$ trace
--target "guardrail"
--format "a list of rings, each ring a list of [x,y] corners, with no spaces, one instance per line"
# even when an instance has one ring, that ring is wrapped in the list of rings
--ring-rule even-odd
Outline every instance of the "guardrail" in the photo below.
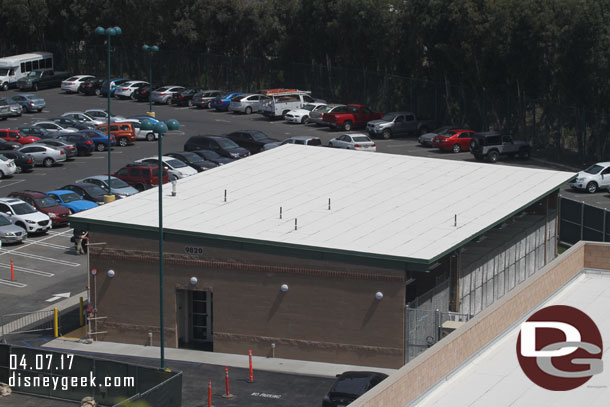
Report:
[[[45,311],[38,311],[23,313],[8,314],[0,316],[0,335],[1,340],[5,340],[6,335],[10,335],[48,331],[54,331],[55,310],[47,310]]]

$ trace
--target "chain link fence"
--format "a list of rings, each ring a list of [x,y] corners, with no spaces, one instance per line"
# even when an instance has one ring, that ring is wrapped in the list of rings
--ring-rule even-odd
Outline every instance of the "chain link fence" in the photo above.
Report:
[[[41,311],[0,315],[0,341],[6,341],[9,335],[50,332],[52,335],[54,328],[54,312],[52,309],[47,311]]]

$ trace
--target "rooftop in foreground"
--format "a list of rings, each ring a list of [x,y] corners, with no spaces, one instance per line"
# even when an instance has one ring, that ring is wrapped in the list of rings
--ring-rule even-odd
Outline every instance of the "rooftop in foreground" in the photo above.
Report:
[[[608,405],[608,383],[610,383],[610,370],[606,369],[600,374],[593,376],[585,385],[570,391],[549,391],[538,386],[529,380],[520,368],[515,349],[520,328],[519,324],[496,341],[483,352],[470,361],[467,365],[414,404],[420,406],[440,407],[467,406],[476,407],[480,406],[511,407],[544,405],[553,406],[575,405],[592,407]],[[566,305],[578,308],[590,316],[597,325],[603,338],[610,338],[610,320],[607,316],[607,310],[610,305],[610,272],[590,272],[586,270],[549,300],[536,309],[553,305]],[[606,348],[603,357],[604,367],[608,366],[610,358]]]
[[[167,232],[178,231],[203,236],[289,247],[297,246],[322,251],[354,253],[363,256],[426,263],[434,261],[455,248],[521,211],[532,203],[555,190],[574,177],[573,173],[508,166],[378,153],[371,153],[306,146],[286,145],[178,181],[176,198],[170,196],[171,187],[164,186],[164,226]],[[157,190],[153,189],[70,217],[76,222],[112,226],[121,226],[152,231],[158,227]]]

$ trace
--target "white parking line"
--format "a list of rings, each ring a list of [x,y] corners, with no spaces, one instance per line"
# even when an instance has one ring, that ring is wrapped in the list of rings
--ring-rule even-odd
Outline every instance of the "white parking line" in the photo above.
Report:
[[[9,254],[16,256],[20,256],[37,260],[47,261],[48,262],[73,267],[77,267],[81,264],[62,260],[49,257],[32,254],[13,251],[5,251],[4,249],[0,249],[0,255]]]
[[[25,179],[16,179],[15,181],[11,181],[6,183],[2,182],[0,185],[0,188],[6,188],[4,187],[12,186],[25,181]]]
[[[72,246],[67,246],[50,243],[34,241],[32,242],[36,245],[47,247],[50,247],[60,249],[68,249]]]
[[[27,286],[26,284],[20,283],[19,283],[12,281],[1,279],[0,280],[0,284],[2,284],[18,288],[23,288]]]
[[[47,272],[28,268],[14,265],[14,267],[13,265],[15,271],[33,274],[45,277],[52,277],[56,274]],[[10,269],[10,264],[8,264],[0,263],[0,267]]]

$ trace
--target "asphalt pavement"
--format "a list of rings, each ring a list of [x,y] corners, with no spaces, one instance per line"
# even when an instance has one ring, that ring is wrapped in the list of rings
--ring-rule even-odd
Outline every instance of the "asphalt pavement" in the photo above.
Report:
[[[186,140],[192,135],[205,134],[219,135],[242,129],[252,129],[259,130],[280,141],[290,136],[305,135],[320,137],[324,144],[341,133],[325,127],[318,127],[313,124],[304,125],[287,123],[281,120],[270,121],[259,114],[248,115],[169,105],[153,105],[153,110],[160,120],[177,119],[180,123],[180,131],[166,135],[163,140],[163,152],[182,151]],[[31,189],[45,191],[73,182],[77,179],[90,175],[106,174],[108,170],[108,152],[94,152],[90,157],[77,157],[73,160],[52,168],[37,168],[30,173],[15,175],[0,182],[0,197],[18,189]],[[65,112],[107,107],[107,100],[101,97],[76,94],[66,94],[58,89],[47,89],[36,93],[46,100],[47,106],[41,113],[25,113],[22,117],[9,119],[0,124],[0,127],[15,128],[28,125],[40,120],[58,116]],[[469,152],[456,153],[445,153],[435,149],[423,147],[417,142],[415,136],[388,140],[376,140],[378,152],[476,162]],[[134,145],[123,147],[115,147],[111,152],[111,171],[115,171],[134,160],[157,155],[157,142],[137,141]],[[606,192],[591,194],[569,190],[566,186],[561,192],[562,196],[594,205],[610,209],[610,195]],[[125,116],[144,115],[148,110],[148,103],[112,98],[111,109],[113,113]],[[499,163],[486,165],[512,165],[534,168],[542,168],[566,171],[579,169],[567,167],[561,163],[554,163],[534,158],[530,160],[504,159]],[[14,90],[2,93],[8,96],[18,93]],[[361,128],[350,133],[363,132]]]

